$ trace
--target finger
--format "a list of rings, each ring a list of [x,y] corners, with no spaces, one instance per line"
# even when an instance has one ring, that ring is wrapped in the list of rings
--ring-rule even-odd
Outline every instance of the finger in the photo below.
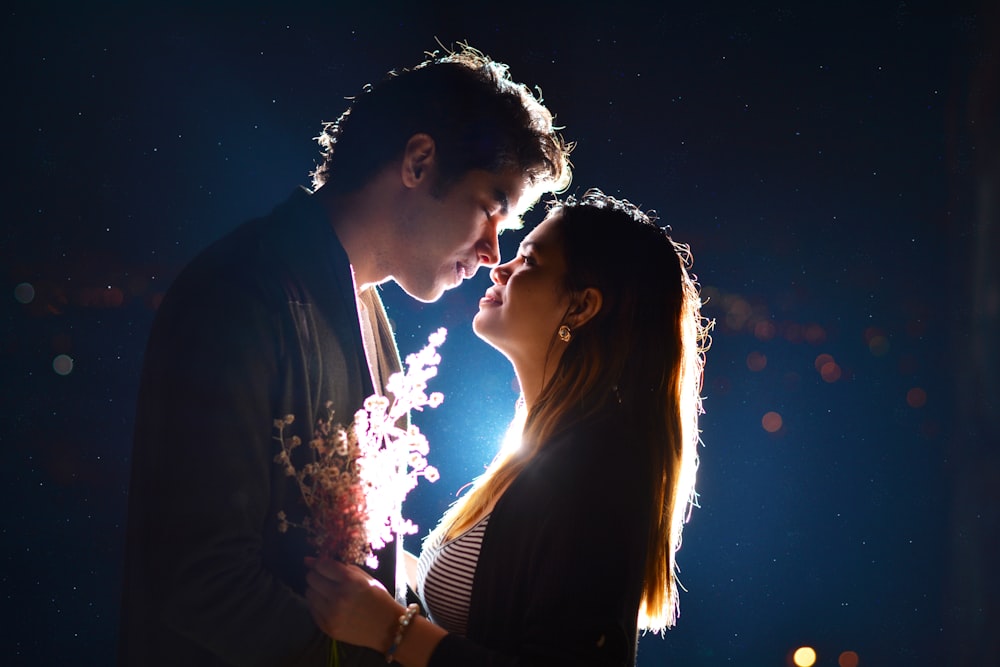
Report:
[[[331,610],[328,602],[318,593],[310,588],[306,593],[307,607],[316,625],[329,634],[332,626],[329,620],[331,616]]]
[[[384,592],[388,594],[388,592],[384,584],[376,579],[370,577],[368,582],[369,586],[377,588]]]
[[[325,598],[333,598],[337,593],[337,584],[324,576],[314,571],[309,571],[306,576],[306,580],[310,590],[314,591],[318,594]]]
[[[312,609],[325,612],[330,610],[330,601],[319,591],[313,588],[310,588],[306,590],[305,596],[308,606]]]
[[[338,581],[342,579],[347,573],[346,566],[334,560],[328,559],[319,559],[314,562],[313,569],[319,572],[331,580]]]

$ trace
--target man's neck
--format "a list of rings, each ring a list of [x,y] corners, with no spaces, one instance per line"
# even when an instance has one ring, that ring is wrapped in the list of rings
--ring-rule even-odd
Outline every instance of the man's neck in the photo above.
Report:
[[[363,190],[359,193],[344,195],[329,195],[321,198],[331,226],[346,252],[354,272],[356,290],[359,294],[367,288],[387,281],[390,277],[389,273],[384,267],[383,257],[392,250],[386,245],[389,241],[385,232],[386,213],[367,192]]]

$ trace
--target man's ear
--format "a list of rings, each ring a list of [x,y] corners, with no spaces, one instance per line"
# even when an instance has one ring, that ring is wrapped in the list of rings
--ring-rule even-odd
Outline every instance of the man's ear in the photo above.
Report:
[[[401,177],[405,187],[414,188],[429,177],[435,163],[436,151],[436,145],[434,139],[426,133],[417,133],[409,139],[404,150],[401,168]]]
[[[600,312],[603,302],[603,296],[600,290],[592,287],[588,287],[574,295],[573,299],[573,303],[566,318],[566,322],[571,329],[579,327],[586,323]]]

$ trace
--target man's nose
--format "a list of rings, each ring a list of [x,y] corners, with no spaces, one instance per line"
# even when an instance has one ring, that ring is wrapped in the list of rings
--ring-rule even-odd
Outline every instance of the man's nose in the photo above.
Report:
[[[485,238],[477,245],[477,257],[481,264],[491,267],[496,266],[500,260],[499,242],[497,236],[493,236]]]

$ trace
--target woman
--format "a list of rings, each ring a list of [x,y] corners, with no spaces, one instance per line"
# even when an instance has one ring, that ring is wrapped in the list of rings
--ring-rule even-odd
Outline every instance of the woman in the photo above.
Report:
[[[465,495],[447,513],[425,543],[416,588],[431,618],[420,617],[414,604],[405,610],[358,568],[331,562],[312,563],[307,598],[318,625],[334,638],[376,649],[407,667],[466,665],[634,665],[638,629],[662,630],[676,621],[678,589],[674,556],[694,495],[701,375],[708,340],[695,281],[687,271],[690,255],[636,207],[592,189],[581,198],[553,204],[545,220],[524,239],[516,258],[491,270],[492,285],[481,301],[473,330],[512,361],[522,392],[518,413],[524,418],[519,447],[505,449]]]

